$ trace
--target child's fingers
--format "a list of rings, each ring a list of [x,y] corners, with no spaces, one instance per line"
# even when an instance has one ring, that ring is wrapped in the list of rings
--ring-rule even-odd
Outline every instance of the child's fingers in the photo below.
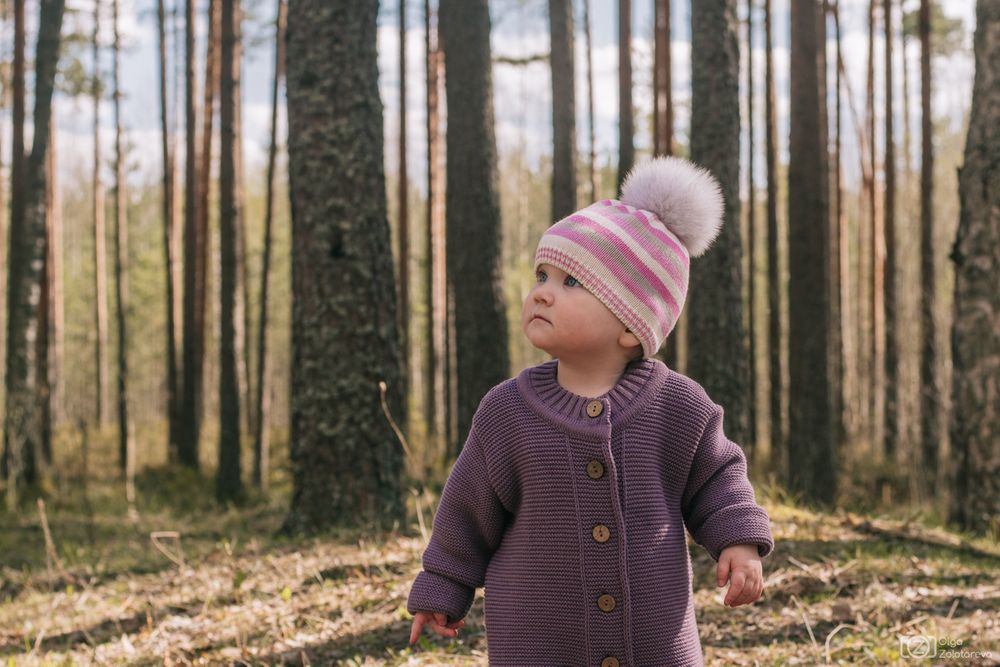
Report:
[[[743,591],[732,604],[733,607],[745,604],[749,604],[758,598],[762,589],[762,581],[758,578],[750,576],[744,584]]]
[[[743,592],[746,581],[746,575],[742,570],[738,570],[733,573],[729,589],[725,598],[725,604],[732,606],[735,601],[740,595]]]
[[[421,630],[424,623],[423,622],[422,617],[418,615],[414,619],[411,629],[411,635],[410,633],[409,643],[414,644],[419,636]]]
[[[429,622],[432,629],[440,635],[446,637],[456,637],[458,633],[456,628],[451,627],[451,625],[447,624],[447,614],[441,613],[435,613],[434,620]]]
[[[730,567],[730,557],[728,553],[723,552],[717,564],[717,585],[720,587],[724,585],[728,578]]]

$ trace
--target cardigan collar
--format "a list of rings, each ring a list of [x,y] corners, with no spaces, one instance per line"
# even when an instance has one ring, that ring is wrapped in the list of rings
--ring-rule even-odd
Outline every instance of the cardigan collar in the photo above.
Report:
[[[657,393],[666,380],[669,370],[665,364],[654,357],[630,361],[615,386],[607,392],[597,397],[584,397],[566,389],[557,382],[558,359],[554,359],[523,369],[517,377],[517,386],[528,405],[541,416],[551,422],[558,428],[580,437],[603,440],[609,438],[611,427],[621,428],[643,409]],[[598,416],[590,416],[587,406],[597,400],[602,404]]]

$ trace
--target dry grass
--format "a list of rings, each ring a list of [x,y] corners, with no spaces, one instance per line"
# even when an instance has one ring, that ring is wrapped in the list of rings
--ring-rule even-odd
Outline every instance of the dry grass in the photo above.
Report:
[[[271,500],[259,498],[246,508],[219,509],[210,498],[211,481],[188,472],[148,471],[140,480],[140,519],[130,524],[113,479],[91,485],[93,512],[81,512],[79,497],[50,498],[47,514],[56,550],[69,579],[48,565],[39,516],[26,507],[18,517],[0,514],[0,656],[12,665],[102,664],[487,665],[481,590],[459,638],[450,641],[425,633],[416,647],[407,645],[411,618],[404,608],[409,587],[419,568],[423,544],[415,523],[407,534],[366,535],[347,531],[315,538],[293,540],[274,536],[283,516],[288,487],[279,484]],[[892,521],[890,516],[868,525],[848,514],[814,514],[786,501],[764,498],[772,519],[777,548],[764,565],[768,583],[762,600],[734,610],[721,605],[723,590],[714,586],[714,565],[701,547],[693,547],[697,617],[709,665],[928,664],[901,655],[900,636],[929,635],[979,655],[936,660],[933,664],[1000,664],[1000,549],[915,522]],[[157,529],[178,531],[184,561],[180,566],[155,548],[148,535]]]

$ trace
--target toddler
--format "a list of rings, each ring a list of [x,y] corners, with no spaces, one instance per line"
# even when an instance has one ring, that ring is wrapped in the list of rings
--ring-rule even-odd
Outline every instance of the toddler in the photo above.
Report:
[[[407,608],[414,617],[409,643],[415,642],[423,626],[445,637],[456,637],[479,586],[485,586],[485,622],[490,665],[623,667],[704,664],[692,596],[692,568],[684,527],[717,563],[717,586],[730,582],[724,603],[733,607],[758,600],[763,588],[762,559],[774,549],[768,514],[756,502],[742,450],[723,433],[723,411],[697,382],[671,369],[653,356],[676,322],[686,297],[690,258],[703,254],[719,233],[723,206],[719,184],[709,172],[679,158],[657,158],[636,167],[623,184],[621,200],[600,200],[547,228],[535,254],[536,283],[523,303],[522,329],[533,345],[554,357],[492,388],[480,402],[465,443],[445,485],[419,572],[409,594]]]

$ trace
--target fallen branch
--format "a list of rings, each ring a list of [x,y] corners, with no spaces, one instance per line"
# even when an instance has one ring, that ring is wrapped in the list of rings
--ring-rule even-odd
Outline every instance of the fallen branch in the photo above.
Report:
[[[797,605],[802,615],[803,620],[805,624],[810,638],[814,647],[818,650],[818,645],[806,612],[803,606],[796,596],[792,593],[791,597],[792,601]]]
[[[827,664],[832,664],[830,652],[830,644],[833,637],[843,628],[857,629],[855,625],[840,623],[827,635],[824,645],[824,650],[825,660]]]
[[[166,557],[174,563],[181,569],[185,567],[183,551],[179,532],[175,531],[155,531],[150,533],[150,539],[154,546]],[[159,541],[161,538],[174,539],[177,541],[177,550],[176,555],[172,552],[163,544]]]
[[[986,550],[976,546],[962,539],[948,535],[932,534],[914,529],[909,519],[901,525],[895,526],[880,520],[859,519],[853,515],[849,514],[843,519],[842,524],[858,532],[919,542],[931,546],[945,547],[984,558],[1000,559],[1000,553]]]
[[[66,571],[59,557],[52,538],[45,509],[45,504],[43,499],[39,498],[37,502],[41,524],[45,540],[47,568],[49,571],[49,577],[51,582],[51,568],[54,563],[60,574],[65,581],[74,583],[78,583],[78,580]]]

